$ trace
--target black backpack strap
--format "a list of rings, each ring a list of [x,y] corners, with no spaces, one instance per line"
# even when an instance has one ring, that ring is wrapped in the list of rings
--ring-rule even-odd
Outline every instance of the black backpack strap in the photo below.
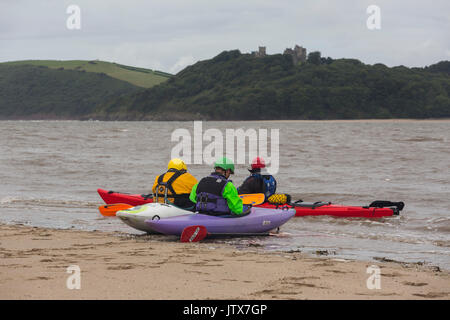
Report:
[[[174,174],[165,182],[163,182],[163,179],[165,174],[160,175],[159,179],[158,180],[158,185],[162,185],[169,189],[173,196],[177,195],[172,186],[172,184],[177,178],[186,173],[186,170],[177,170],[171,169],[167,172],[174,172]]]
[[[175,180],[182,175],[186,173],[186,171],[184,170],[178,170],[171,176],[167,182],[166,181],[167,186],[174,196],[176,193],[173,188],[172,185]]]
[[[165,174],[166,173],[162,174],[158,177],[158,185],[162,184],[163,183],[163,179]]]

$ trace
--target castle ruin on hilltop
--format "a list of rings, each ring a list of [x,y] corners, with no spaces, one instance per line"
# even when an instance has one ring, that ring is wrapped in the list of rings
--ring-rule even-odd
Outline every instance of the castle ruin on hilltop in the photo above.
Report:
[[[283,53],[285,55],[291,55],[292,57],[293,64],[296,65],[300,62],[305,62],[307,57],[307,52],[306,48],[300,47],[302,46],[295,45],[294,49],[288,48],[287,47]],[[259,50],[257,51],[252,51],[251,54],[255,57],[263,57],[267,56],[266,51],[266,47],[264,46],[259,46]]]
[[[264,46],[265,47],[260,46],[258,51],[252,51],[252,53],[251,54],[256,57],[262,57],[266,56],[266,47]]]
[[[295,65],[299,63],[300,62],[306,62],[307,52],[306,48],[300,47],[302,46],[295,45],[294,49],[288,48],[282,53],[284,54],[291,55],[293,60],[293,64]]]

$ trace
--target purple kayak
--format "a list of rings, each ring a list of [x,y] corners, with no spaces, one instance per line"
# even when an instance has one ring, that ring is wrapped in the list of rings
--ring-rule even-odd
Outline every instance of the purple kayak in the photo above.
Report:
[[[279,227],[285,223],[295,215],[295,209],[272,209],[253,207],[250,213],[241,217],[221,217],[202,214],[184,215],[167,218],[159,220],[147,220],[144,222],[154,230],[163,234],[172,235],[181,235],[184,229],[189,226],[200,225],[206,227],[207,231],[212,234],[230,234],[263,233]]]

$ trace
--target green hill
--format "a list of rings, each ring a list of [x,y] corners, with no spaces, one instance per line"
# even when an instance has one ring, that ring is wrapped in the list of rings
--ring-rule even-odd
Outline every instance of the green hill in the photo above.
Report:
[[[293,65],[291,56],[278,54],[259,58],[235,50],[223,52],[212,59],[199,62],[186,68],[167,81],[155,87],[117,98],[113,98],[95,108],[92,116],[101,119],[153,119],[170,120],[195,119],[240,120],[271,119],[349,119],[372,118],[429,118],[450,117],[450,90],[449,61],[444,61],[426,68],[409,68],[402,66],[390,68],[382,64],[368,65],[354,59],[340,59],[322,58],[316,53],[310,54],[306,62],[298,65]]]
[[[0,63],[0,119],[79,119],[130,120],[183,120],[202,119],[225,120],[290,119],[350,119],[373,118],[431,118],[450,117],[450,61],[443,61],[424,68],[409,68],[402,66],[390,68],[382,64],[368,65],[354,59],[341,59],[321,58],[317,52],[309,55],[306,62],[294,66],[291,56],[278,54],[258,58],[235,50],[223,52],[212,59],[198,62],[173,76],[163,72],[99,61],[45,61],[35,60]]]
[[[144,89],[127,82],[113,78],[103,73],[69,70],[62,70],[43,66],[4,64],[0,64],[0,119],[80,119],[91,113],[98,104],[121,95],[134,93]]]
[[[98,73],[103,73],[111,77],[128,82],[138,87],[149,88],[165,81],[173,75],[159,71],[148,69],[134,67],[113,63],[95,60],[95,61],[72,60],[68,61],[48,60],[25,60],[23,61],[17,61],[2,63],[0,65],[7,65],[16,66],[23,65],[44,66],[52,69],[84,71]]]

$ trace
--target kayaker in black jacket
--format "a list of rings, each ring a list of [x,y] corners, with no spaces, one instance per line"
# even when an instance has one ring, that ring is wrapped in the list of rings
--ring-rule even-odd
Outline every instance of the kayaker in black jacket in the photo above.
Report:
[[[257,156],[252,162],[250,170],[248,169],[251,174],[242,184],[238,189],[238,193],[241,194],[264,193],[266,200],[272,195],[276,192],[276,179],[271,175],[262,173],[261,170],[265,168],[265,163],[263,159]]]
[[[201,213],[213,215],[223,215],[228,214],[243,215],[243,201],[238,195],[236,188],[228,178],[234,173],[234,164],[230,158],[222,157],[215,162],[214,167],[215,171],[211,173],[211,175],[200,180],[200,182],[193,187],[190,196],[190,200],[196,204],[196,209]]]

